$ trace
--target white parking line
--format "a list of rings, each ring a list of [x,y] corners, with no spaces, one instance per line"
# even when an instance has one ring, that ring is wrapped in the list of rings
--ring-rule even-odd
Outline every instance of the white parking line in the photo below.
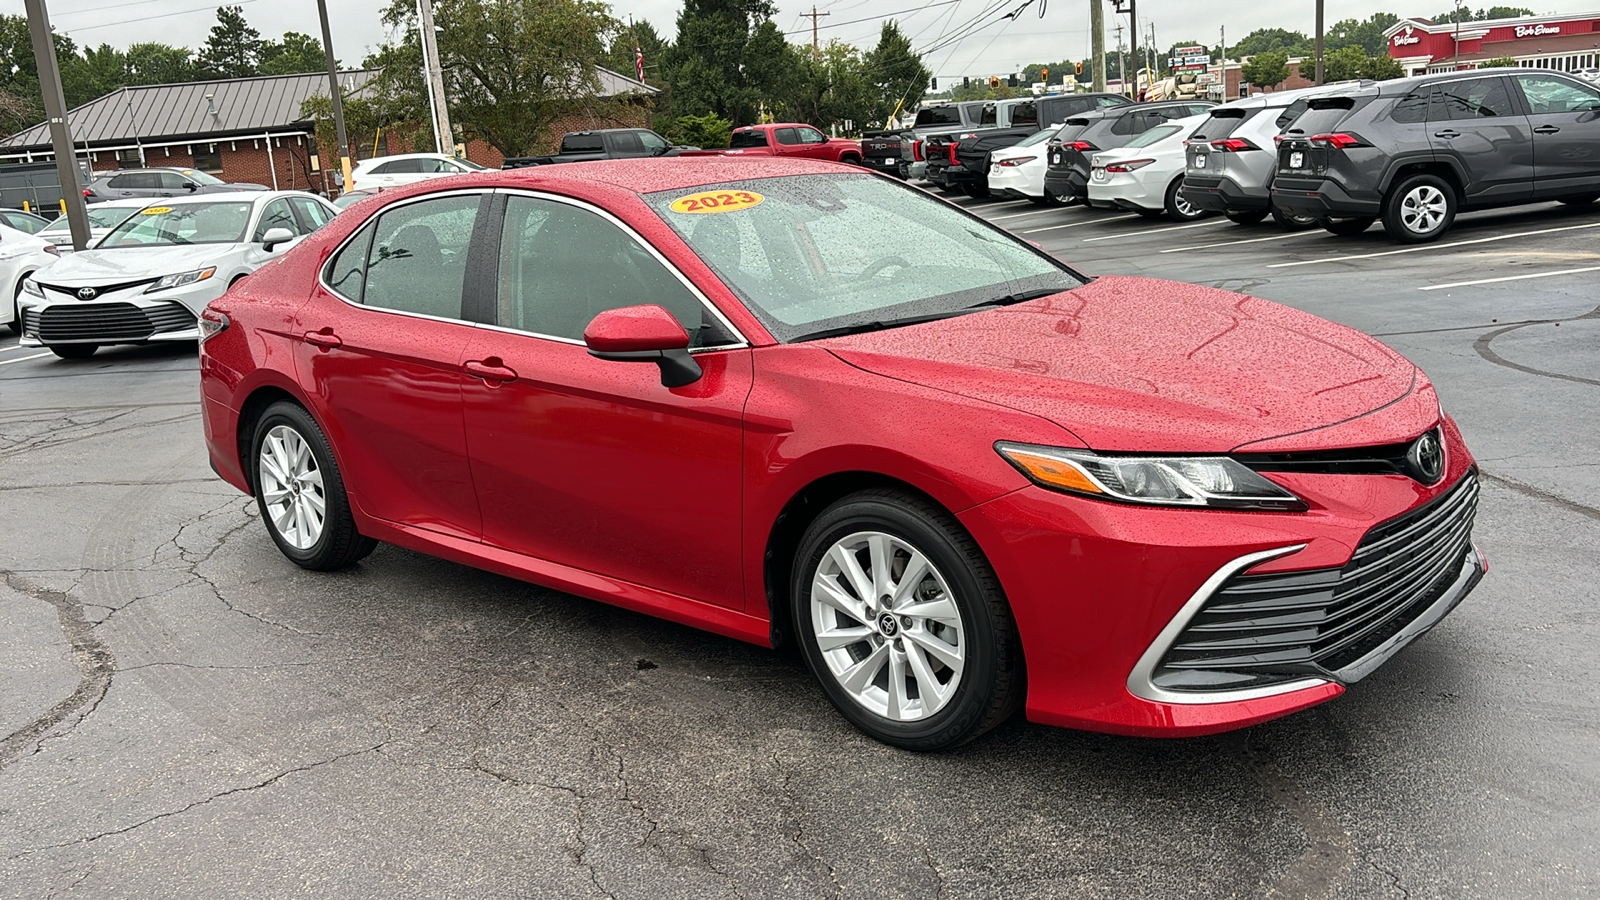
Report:
[[[1162,253],[1174,253],[1208,249],[1238,245],[1289,239],[1310,236],[1329,236],[1320,229],[1316,231],[1306,231],[1298,233],[1286,233],[1278,234],[1267,237],[1229,241],[1167,249],[1158,252]]]
[[[1115,221],[1123,219],[1135,218],[1138,214],[1129,214],[1129,215],[1087,219],[1066,224],[1026,230],[1019,232],[1021,234],[1029,234],[1104,222]]]
[[[49,352],[26,356],[0,361],[0,365],[5,365],[40,358],[51,355]]]
[[[1161,233],[1205,227],[1213,227],[1225,222],[1205,222],[1196,224],[1177,226],[1173,226],[1127,233],[1121,233],[1085,239],[1081,242],[1094,242],[1136,236]]]
[[[1530,279],[1600,271],[1600,266],[1587,267],[1492,278],[1420,287],[1419,290],[1428,291]]]
[[[1535,236],[1584,229],[1600,228],[1600,222],[1499,235],[1442,244],[1430,244],[1394,250],[1274,264],[1266,267],[1270,269],[1374,258],[1433,250],[1439,250],[1505,240],[1514,238]]]
[[[1009,219],[1056,212],[1060,210],[1045,207],[1041,207],[1035,210],[993,217],[989,221],[996,221],[1004,219]]]

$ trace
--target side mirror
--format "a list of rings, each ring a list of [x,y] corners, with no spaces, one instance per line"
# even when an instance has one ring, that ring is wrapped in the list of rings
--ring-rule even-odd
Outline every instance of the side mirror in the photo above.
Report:
[[[688,352],[689,336],[682,326],[669,312],[659,305],[641,305],[610,310],[598,314],[584,330],[584,340],[590,354],[596,358],[615,361],[654,362],[659,367],[663,386],[674,388],[690,384],[702,378],[703,371]]]
[[[188,191],[193,192],[197,191],[199,186],[196,182],[189,181],[184,182],[184,186]]]
[[[270,252],[277,246],[292,241],[295,237],[294,233],[283,227],[274,227],[268,229],[261,238],[264,251]]]

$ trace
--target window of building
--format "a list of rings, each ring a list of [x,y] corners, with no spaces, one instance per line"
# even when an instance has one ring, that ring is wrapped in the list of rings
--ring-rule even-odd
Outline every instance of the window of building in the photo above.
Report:
[[[221,175],[223,171],[222,161],[218,145],[212,144],[196,145],[193,154],[193,160],[194,168],[215,175]]]
[[[142,164],[139,151],[136,147],[135,149],[130,149],[120,150],[116,152],[116,158],[119,166],[137,166]]]

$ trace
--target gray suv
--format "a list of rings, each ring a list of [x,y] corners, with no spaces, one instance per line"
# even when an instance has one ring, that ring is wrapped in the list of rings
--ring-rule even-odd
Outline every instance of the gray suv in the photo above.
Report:
[[[213,193],[235,191],[259,191],[269,189],[264,185],[249,183],[228,183],[199,170],[182,168],[146,168],[111,171],[101,174],[93,180],[85,191],[85,201],[89,203],[122,198],[152,198],[186,196],[197,193]]]
[[[1278,153],[1272,200],[1275,205],[1298,214],[1315,216],[1335,234],[1359,234],[1381,217],[1387,233],[1398,242],[1417,243],[1435,240],[1449,228],[1458,211],[1553,200],[1586,205],[1600,197],[1600,88],[1552,70],[1494,69],[1403,79],[1373,85],[1344,96],[1313,100],[1308,111],[1285,132]]]

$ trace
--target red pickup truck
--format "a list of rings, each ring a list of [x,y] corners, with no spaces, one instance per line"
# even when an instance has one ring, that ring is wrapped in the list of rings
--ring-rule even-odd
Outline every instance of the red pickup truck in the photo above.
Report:
[[[822,131],[811,126],[797,123],[776,123],[741,127],[731,132],[729,149],[722,150],[683,151],[680,156],[712,155],[764,157],[777,156],[827,160],[859,165],[863,156],[859,141],[827,137]]]

